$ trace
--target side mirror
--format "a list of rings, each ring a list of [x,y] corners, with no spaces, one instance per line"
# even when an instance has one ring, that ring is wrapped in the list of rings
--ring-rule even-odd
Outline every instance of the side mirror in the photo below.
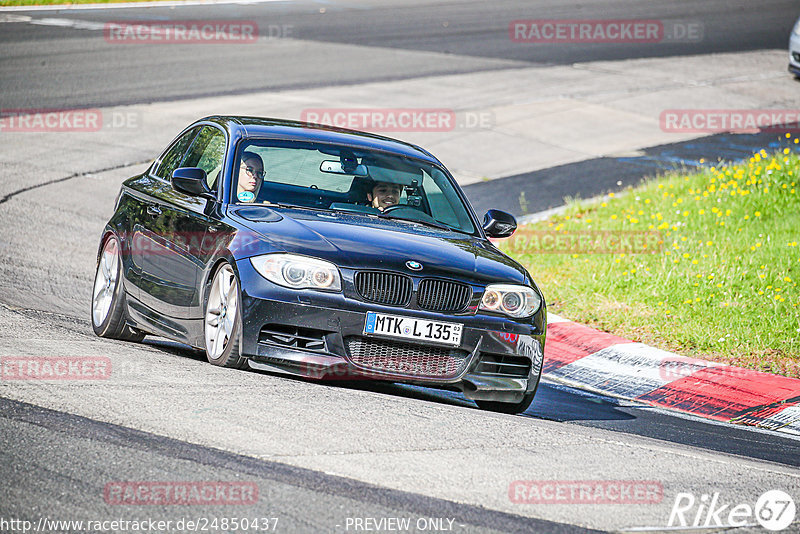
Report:
[[[502,211],[492,209],[485,214],[482,226],[485,232],[489,237],[502,238],[511,236],[517,228],[517,224],[516,220],[512,215]]]
[[[195,196],[200,196],[210,198],[215,198],[214,194],[208,186],[206,173],[203,169],[194,167],[183,167],[175,170],[172,175],[171,184],[175,190]]]

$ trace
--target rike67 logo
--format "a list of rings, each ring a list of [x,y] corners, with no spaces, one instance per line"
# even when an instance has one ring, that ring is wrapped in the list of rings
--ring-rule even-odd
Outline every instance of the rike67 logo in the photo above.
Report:
[[[698,499],[692,493],[677,493],[668,522],[668,527],[692,527],[697,528],[722,527],[726,528],[752,526],[754,520],[764,528],[773,531],[779,531],[788,528],[796,516],[796,506],[791,496],[782,490],[770,490],[759,496],[754,506],[749,503],[724,503],[717,491],[711,495],[704,494]]]

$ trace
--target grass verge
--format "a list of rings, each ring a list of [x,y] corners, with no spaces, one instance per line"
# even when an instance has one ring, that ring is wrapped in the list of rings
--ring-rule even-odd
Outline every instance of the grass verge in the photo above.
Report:
[[[527,266],[547,297],[549,310],[579,322],[681,354],[793,377],[800,377],[800,300],[797,283],[800,279],[800,157],[788,149],[770,155],[764,149],[740,164],[720,164],[695,173],[677,173],[659,177],[596,203],[571,202],[563,213],[523,228],[499,246]]]

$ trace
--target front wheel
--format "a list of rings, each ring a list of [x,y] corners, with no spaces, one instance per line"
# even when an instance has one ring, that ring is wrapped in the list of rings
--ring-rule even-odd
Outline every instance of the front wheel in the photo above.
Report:
[[[96,335],[103,337],[138,342],[145,338],[145,333],[131,328],[126,321],[125,303],[126,293],[120,276],[121,270],[121,265],[118,239],[112,235],[106,240],[98,263],[93,290],[91,317],[93,329]]]
[[[232,267],[225,262],[217,271],[213,279],[206,304],[204,318],[205,348],[208,361],[214,365],[231,368],[244,368],[247,359],[240,354],[241,322],[241,312],[238,281]]]
[[[510,414],[519,414],[525,412],[531,404],[535,395],[535,391],[524,395],[523,400],[517,403],[510,403],[494,401],[489,401],[477,400],[475,401],[479,408],[489,411]]]

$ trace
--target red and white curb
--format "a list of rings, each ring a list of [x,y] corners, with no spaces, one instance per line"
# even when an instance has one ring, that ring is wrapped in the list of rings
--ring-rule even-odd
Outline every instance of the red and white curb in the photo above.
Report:
[[[752,426],[800,435],[800,380],[682,356],[628,340],[565,319],[549,313],[543,372],[545,377],[555,381],[612,396],[676,410],[716,420]]]

